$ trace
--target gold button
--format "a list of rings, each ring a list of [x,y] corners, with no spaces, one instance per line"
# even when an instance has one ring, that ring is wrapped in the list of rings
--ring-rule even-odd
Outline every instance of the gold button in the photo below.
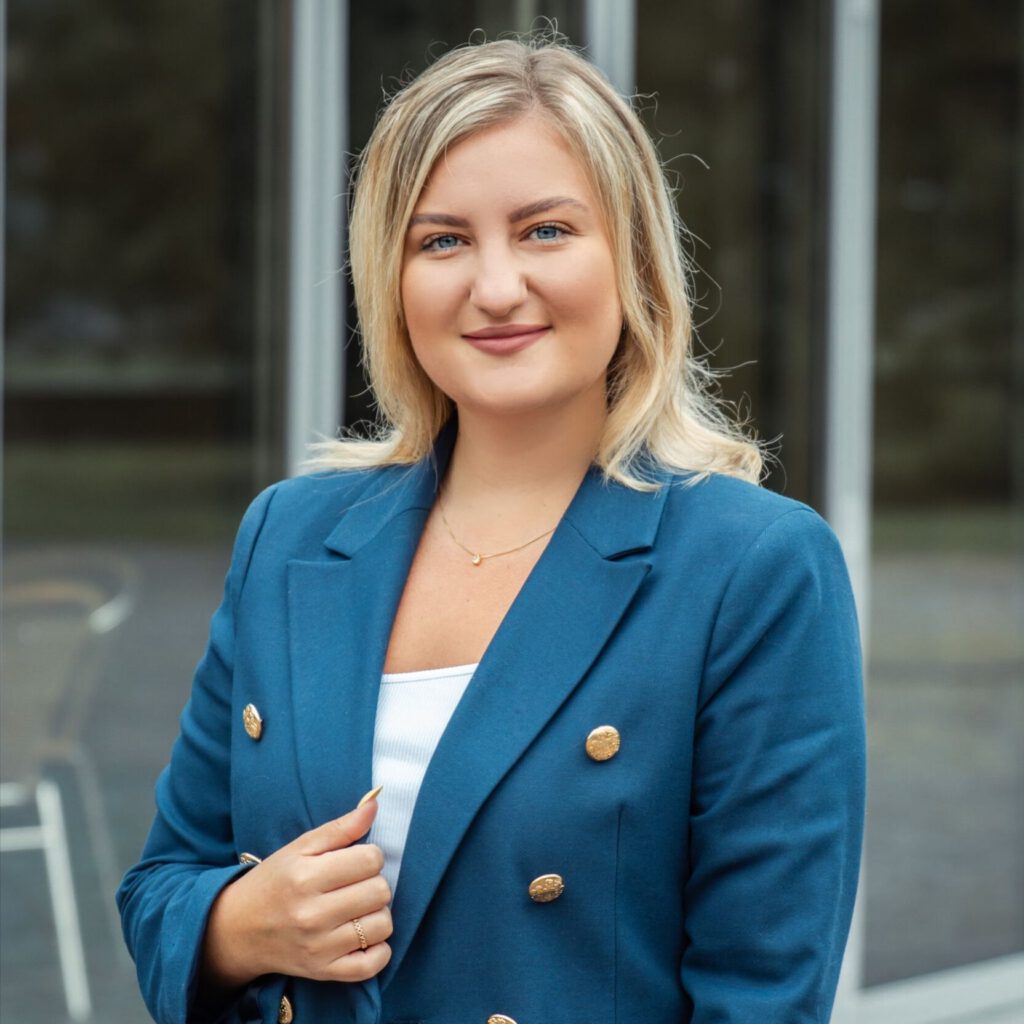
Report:
[[[243,852],[239,857],[239,863],[245,865],[253,865],[262,863],[261,858],[251,853]]]
[[[565,886],[562,877],[557,874],[546,874],[538,877],[531,882],[528,890],[530,898],[536,902],[543,903],[550,902],[560,897],[564,891]]]
[[[512,1018],[502,1014],[493,1014],[487,1018],[487,1024],[517,1024],[517,1022]]]
[[[282,996],[279,1006],[277,1020],[279,1024],[292,1024],[294,1017],[293,1008],[287,996]]]
[[[590,732],[586,740],[586,751],[589,757],[596,761],[605,761],[615,756],[620,748],[621,740],[619,732],[615,727],[608,725],[603,725],[597,727]]]
[[[246,733],[254,740],[259,740],[262,733],[263,724],[262,719],[257,709],[254,704],[251,703],[246,705],[243,711],[243,722]]]

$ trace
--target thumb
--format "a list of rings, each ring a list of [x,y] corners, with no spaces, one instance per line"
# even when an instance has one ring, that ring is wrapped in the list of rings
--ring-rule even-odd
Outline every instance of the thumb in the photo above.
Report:
[[[321,854],[329,851],[348,847],[367,834],[376,815],[378,789],[367,794],[353,810],[338,818],[330,820],[303,835],[300,852],[309,855]]]

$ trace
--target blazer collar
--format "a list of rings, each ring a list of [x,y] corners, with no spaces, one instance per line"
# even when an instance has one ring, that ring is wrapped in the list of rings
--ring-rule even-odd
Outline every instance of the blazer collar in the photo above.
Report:
[[[654,543],[671,474],[648,463],[643,476],[661,486],[657,492],[640,492],[608,480],[597,466],[590,466],[564,517],[590,546],[603,558],[612,559],[649,549]],[[325,540],[326,548],[349,559],[401,515],[414,510],[429,510],[433,505],[439,484],[447,469],[457,436],[457,415],[452,415],[440,431],[430,454],[410,467],[390,467],[381,471],[357,504],[346,512]]]

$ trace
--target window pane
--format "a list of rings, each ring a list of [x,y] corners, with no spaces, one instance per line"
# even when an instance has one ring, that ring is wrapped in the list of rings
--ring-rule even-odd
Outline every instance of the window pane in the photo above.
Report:
[[[4,618],[3,714],[0,718],[1,781],[31,783],[39,773],[56,783],[62,803],[96,1019],[134,1021],[146,1018],[113,916],[112,884],[137,857],[152,815],[154,778],[166,761],[226,569],[231,537],[248,499],[265,479],[279,474],[277,291],[275,181],[281,170],[264,155],[275,151],[274,42],[258,13],[267,5],[205,0],[119,5],[8,0],[6,286],[3,494]],[[5,850],[0,865],[3,991],[0,1018],[39,1022],[64,1019],[64,994],[42,853]],[[33,802],[4,808],[2,826],[35,825],[39,812]]]
[[[778,441],[781,464],[774,467],[768,484],[791,496],[820,505],[822,326],[825,106],[827,6],[806,1],[769,5],[748,0],[726,4],[680,3],[676,0],[640,0],[638,7],[638,87],[641,94],[654,94],[644,102],[646,120],[679,187],[678,206],[692,237],[699,337],[717,369],[736,368],[724,385],[724,394],[751,415],[761,437]]]
[[[874,535],[869,702],[872,764],[866,868],[866,983],[879,984],[1024,950],[1024,630],[1022,521],[1024,373],[1024,190],[1021,165],[1021,4],[1014,0],[972,5],[911,0],[882,6],[881,102]]]

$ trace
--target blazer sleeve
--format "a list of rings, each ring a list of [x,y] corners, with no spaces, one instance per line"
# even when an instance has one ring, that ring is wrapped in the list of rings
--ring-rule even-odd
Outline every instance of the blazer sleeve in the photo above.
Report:
[[[861,850],[865,797],[865,733],[860,645],[856,614],[844,560],[833,532],[812,510],[802,507],[783,513],[762,531],[739,561],[725,589],[707,653],[696,725],[690,817],[690,871],[685,888],[685,945],[680,978],[693,1007],[692,1024],[762,1024],[766,1021],[823,1024],[829,1020],[854,904]]]
[[[156,784],[156,815],[139,862],[127,872],[116,894],[125,940],[136,965],[143,999],[158,1024],[180,1024],[199,1019],[194,1005],[200,952],[209,911],[220,890],[246,869],[238,864],[233,841],[230,790],[230,718],[235,632],[235,611],[255,544],[263,526],[275,489],[267,488],[249,507],[239,529],[225,583],[223,600],[212,619],[208,646],[196,669],[190,698],[181,716],[179,736],[173,748],[170,762]]]

